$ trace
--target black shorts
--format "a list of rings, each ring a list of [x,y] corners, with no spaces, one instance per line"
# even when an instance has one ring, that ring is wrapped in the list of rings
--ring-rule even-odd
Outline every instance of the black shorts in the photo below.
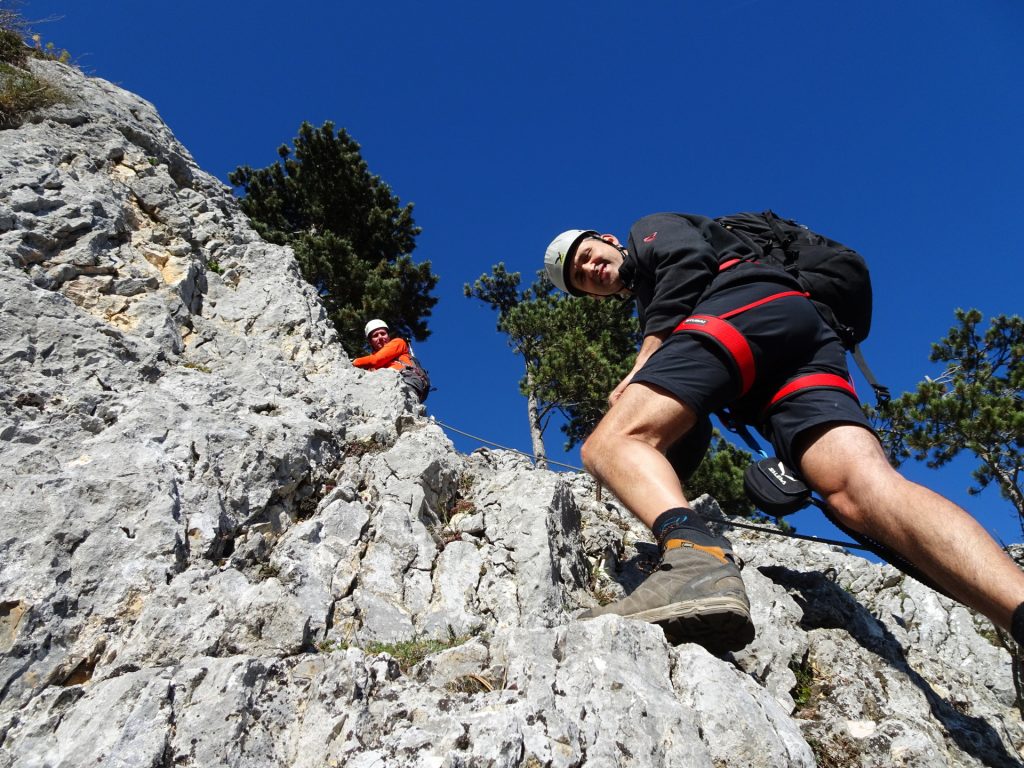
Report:
[[[811,301],[801,296],[779,298],[729,318],[729,322],[744,335],[754,356],[755,376],[752,386],[741,398],[739,371],[729,355],[716,341],[694,333],[672,333],[631,381],[649,383],[667,391],[696,412],[700,424],[711,414],[728,408],[734,417],[755,427],[772,445],[778,457],[794,470],[797,466],[793,450],[795,441],[806,429],[826,423],[853,423],[872,429],[857,400],[843,390],[830,388],[802,389],[768,410],[767,405],[784,385],[807,374],[828,373],[849,380],[845,351],[835,333],[821,317]],[[788,289],[792,286],[771,282],[755,282],[715,292],[703,299],[692,313],[716,316]],[[706,440],[690,440],[693,450],[706,451]]]

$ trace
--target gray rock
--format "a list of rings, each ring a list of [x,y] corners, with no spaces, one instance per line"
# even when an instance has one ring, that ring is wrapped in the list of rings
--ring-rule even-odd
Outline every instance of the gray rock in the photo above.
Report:
[[[582,608],[634,589],[655,551],[649,532],[584,476],[539,470],[515,453],[481,451],[462,457],[390,372],[365,373],[350,366],[313,288],[302,280],[291,250],[260,241],[226,186],[200,170],[147,101],[57,62],[33,61],[31,67],[70,94],[69,100],[0,135],[0,505],[0,766],[161,765],[300,766],[606,766],[1017,765],[1024,737],[1007,653],[986,621],[885,566],[876,566],[836,548],[731,528],[711,498],[696,505],[734,538],[758,631],[752,646],[719,658],[695,646],[670,647],[659,628],[611,616],[585,623],[572,618]]]

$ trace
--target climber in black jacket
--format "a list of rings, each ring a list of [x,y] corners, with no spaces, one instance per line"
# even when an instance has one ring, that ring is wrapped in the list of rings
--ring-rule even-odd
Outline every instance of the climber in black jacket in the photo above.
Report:
[[[854,394],[840,341],[790,274],[770,265],[754,263],[748,243],[712,219],[684,214],[655,214],[634,223],[625,249],[613,235],[571,229],[552,240],[545,255],[546,272],[555,285],[577,297],[632,296],[636,301],[644,340],[633,368],[609,396],[610,410],[582,447],[583,463],[654,533],[662,552],[661,566],[624,600],[585,612],[583,618],[612,613],[662,624],[671,639],[699,642],[714,650],[735,650],[749,643],[755,635],[746,595],[729,540],[714,534],[689,506],[678,474],[664,454],[689,437],[692,467],[707,448],[707,439],[692,440],[696,427],[705,430],[708,416],[725,408],[762,431],[787,466],[792,467],[823,497],[842,526],[869,535],[913,564],[935,585],[1011,632],[1018,644],[1024,642],[1024,574],[970,515],[947,499],[902,477],[890,465]]]

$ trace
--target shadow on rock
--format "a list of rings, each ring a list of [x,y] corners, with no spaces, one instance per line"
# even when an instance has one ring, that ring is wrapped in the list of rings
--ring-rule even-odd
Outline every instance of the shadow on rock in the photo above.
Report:
[[[622,588],[627,596],[652,574],[659,564],[660,556],[658,547],[653,544],[639,542],[635,544],[636,554],[627,560],[622,560],[617,562],[613,571],[609,569],[608,576]]]
[[[927,681],[909,665],[901,645],[884,624],[876,619],[866,608],[834,581],[835,572],[830,570],[824,573],[816,571],[803,572],[780,566],[762,566],[757,569],[766,577],[786,589],[804,612],[800,625],[806,632],[815,629],[844,629],[861,646],[907,677],[925,696],[933,715],[958,747],[984,764],[993,768],[1020,766],[1020,761],[1010,754],[996,731],[983,719],[966,715],[936,693]]]

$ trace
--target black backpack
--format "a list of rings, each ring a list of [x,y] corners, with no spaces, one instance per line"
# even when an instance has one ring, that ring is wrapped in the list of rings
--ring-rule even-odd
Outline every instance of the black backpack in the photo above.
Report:
[[[859,350],[859,343],[867,337],[870,330],[872,310],[872,291],[869,271],[865,260],[858,252],[792,220],[781,218],[771,210],[760,213],[746,212],[719,217],[716,221],[753,245],[761,254],[760,261],[780,266],[794,276],[810,296],[825,319],[836,332],[845,348],[852,352],[855,361],[880,402],[889,400],[889,390],[877,381]]]
[[[424,402],[432,389],[428,372],[413,354],[410,346],[409,356],[409,363],[403,363],[403,368],[399,372],[405,384],[415,391],[420,402]]]
[[[717,222],[753,243],[762,254],[761,261],[778,265],[794,276],[808,293],[831,326],[835,329],[845,347],[851,350],[869,335],[872,310],[872,292],[869,271],[864,258],[854,250],[791,220],[784,219],[769,210],[762,213],[740,213],[717,218]]]

